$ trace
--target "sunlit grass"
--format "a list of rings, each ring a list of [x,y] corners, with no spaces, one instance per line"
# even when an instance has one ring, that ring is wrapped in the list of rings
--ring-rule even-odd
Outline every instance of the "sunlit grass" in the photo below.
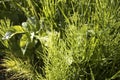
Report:
[[[11,38],[4,41],[2,40],[0,41],[7,47],[5,53],[9,54],[7,51],[9,51],[11,55],[6,55],[3,65],[7,67],[7,72],[13,72],[14,76],[10,78],[24,78],[30,80],[107,80],[119,78],[119,69],[120,71],[119,65],[120,61],[119,54],[120,50],[119,41],[120,36],[119,32],[120,22],[120,6],[119,8],[120,0],[95,0],[97,1],[91,0],[73,0],[69,1],[65,0],[42,0],[38,1],[34,0],[29,0],[20,2],[15,1],[11,3],[11,4],[24,12],[26,17],[27,17],[27,21],[22,23],[20,26],[24,29],[24,34],[16,35],[12,36]],[[1,21],[1,25],[0,37],[2,38],[11,26],[9,21]],[[13,39],[17,36],[21,36],[15,46],[11,45],[15,39]],[[19,45],[24,42],[25,42],[23,46]],[[25,50],[24,53],[20,50],[22,49]],[[4,28],[7,24],[8,29]]]

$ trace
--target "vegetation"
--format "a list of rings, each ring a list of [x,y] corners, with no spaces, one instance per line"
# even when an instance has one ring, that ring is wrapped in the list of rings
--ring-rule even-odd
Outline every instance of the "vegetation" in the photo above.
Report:
[[[1,67],[2,66],[6,67],[6,79],[15,80],[15,79],[20,80],[115,80],[120,79],[120,57],[119,59],[120,53],[120,14],[120,0],[1,0],[0,3],[0,56],[3,56]]]

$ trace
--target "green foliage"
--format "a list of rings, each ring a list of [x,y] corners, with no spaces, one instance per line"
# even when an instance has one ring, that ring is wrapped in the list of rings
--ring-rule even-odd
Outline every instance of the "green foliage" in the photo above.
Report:
[[[13,11],[17,10],[22,13],[19,14],[28,18],[21,21],[23,22],[18,21],[19,25],[14,21],[8,19],[1,19],[0,24],[0,43],[5,49],[1,48],[0,50],[6,54],[5,58],[3,60],[4,63],[2,65],[6,67],[6,71],[11,72],[12,74],[11,79],[16,79],[39,80],[97,80],[104,80],[119,79],[120,67],[120,57],[119,59],[120,53],[120,39],[119,41],[120,35],[120,9],[119,4],[120,6],[120,1],[118,0],[61,0],[35,0],[19,1],[11,0],[9,5],[6,1],[0,1],[2,12],[4,13],[6,8],[7,10],[10,5],[10,12],[13,13]],[[10,24],[12,23],[16,23],[18,25]],[[3,15],[5,18],[7,14]]]

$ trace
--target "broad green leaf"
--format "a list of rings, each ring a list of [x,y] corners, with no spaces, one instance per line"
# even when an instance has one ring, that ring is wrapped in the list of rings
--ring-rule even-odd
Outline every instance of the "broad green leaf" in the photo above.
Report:
[[[9,31],[7,32],[6,32],[3,38],[2,39],[2,40],[6,40],[10,39],[13,35],[13,32]]]
[[[24,47],[21,48],[23,55],[26,53],[29,43],[28,41],[25,45],[24,43]]]
[[[20,40],[20,44],[19,44],[21,48],[23,55],[24,55],[27,49],[29,43],[28,36],[25,34],[23,34]]]
[[[20,26],[14,26],[12,27],[7,31],[2,39],[4,40],[8,40],[9,39],[15,35],[17,34],[21,34],[25,33],[24,29]]]
[[[19,44],[22,50],[22,51],[24,55],[27,49],[32,49],[35,45],[36,43],[34,39],[34,33],[32,33],[29,35],[26,34],[28,33],[24,34],[23,34],[20,40],[20,44]]]
[[[23,27],[21,26],[13,26],[13,28],[12,26],[10,30],[14,31],[16,33],[24,33],[25,32]]]
[[[22,35],[22,36],[20,40],[20,46],[21,48],[25,47],[26,43],[27,45],[28,39],[26,34]]]

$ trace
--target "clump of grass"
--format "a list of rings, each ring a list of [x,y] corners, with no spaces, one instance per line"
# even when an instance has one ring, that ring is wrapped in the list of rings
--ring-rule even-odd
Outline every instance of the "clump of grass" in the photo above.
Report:
[[[13,57],[11,58],[6,58],[8,59],[5,58],[3,66],[6,66],[7,70],[6,68],[7,72],[8,72],[12,73],[10,75],[10,80],[17,79],[15,78],[20,79],[18,78],[23,79],[21,78],[27,79],[31,79],[35,76],[33,75],[34,73],[32,68],[34,68],[29,64],[31,63],[26,63],[29,61],[25,62],[27,61],[22,61],[22,60],[18,58]],[[9,75],[8,74],[8,76],[9,76]]]
[[[23,78],[33,80],[85,80],[96,80],[94,79],[100,80],[119,79],[119,69],[120,71],[119,64],[119,59],[120,60],[118,56],[120,55],[119,42],[120,35],[119,34],[119,25],[120,27],[119,18],[119,11],[119,7],[120,1],[118,0],[112,1],[114,0],[95,0],[97,1],[89,0],[86,1],[82,0],[79,1],[75,0],[68,1],[66,0],[55,0],[57,1],[49,0],[43,0],[37,1],[33,0],[27,0],[29,1],[24,1],[20,3],[15,1],[13,2],[14,6],[16,6],[23,11],[28,19],[27,20],[21,27],[25,29],[25,33],[21,34],[21,38],[20,39],[24,37],[25,34],[26,36],[25,40],[30,43],[25,43],[25,46],[22,47],[18,44],[19,49],[25,49],[25,52],[19,51],[19,52],[11,46],[8,44],[13,43],[11,40],[3,41],[1,39],[1,43],[6,42],[5,47],[7,44],[6,53],[8,55],[7,51],[10,51],[10,56],[6,55],[8,57],[4,59],[4,66],[6,66],[8,71],[9,70],[11,71],[16,75],[12,77],[18,78],[16,77]],[[3,31],[0,31],[1,38],[5,33],[6,32],[8,31],[2,27]],[[22,43],[22,40],[18,41]],[[2,25],[5,26],[7,25]],[[15,35],[18,36],[20,35]],[[15,37],[14,35],[13,38]]]

